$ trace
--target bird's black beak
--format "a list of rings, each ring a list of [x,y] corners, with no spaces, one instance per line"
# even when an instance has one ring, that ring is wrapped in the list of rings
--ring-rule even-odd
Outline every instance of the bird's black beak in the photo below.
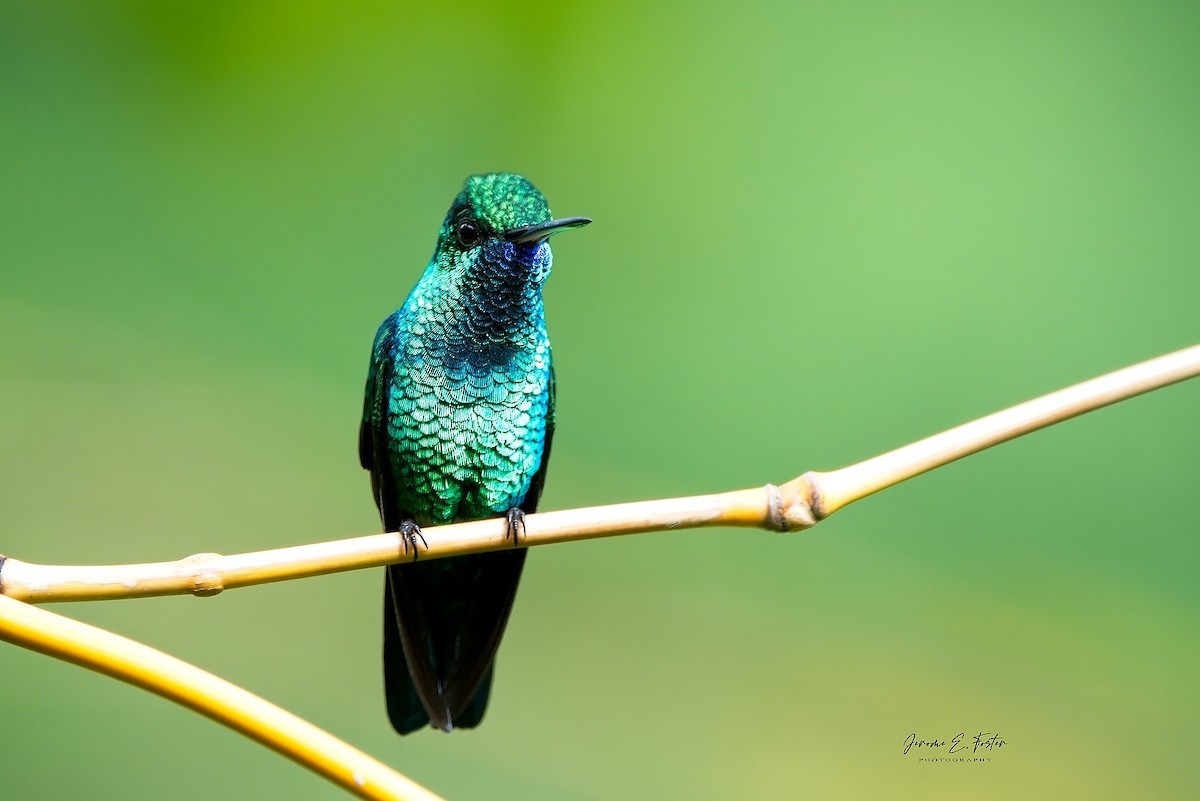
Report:
[[[590,218],[580,217],[570,217],[566,218],[556,219],[541,223],[507,230],[502,235],[506,240],[517,243],[528,243],[541,241],[560,231],[584,226],[592,222]]]

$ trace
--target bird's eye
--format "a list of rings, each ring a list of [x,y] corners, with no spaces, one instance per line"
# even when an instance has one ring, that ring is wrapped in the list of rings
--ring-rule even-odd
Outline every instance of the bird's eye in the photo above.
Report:
[[[460,244],[465,248],[471,248],[479,242],[481,235],[479,227],[472,221],[468,219],[458,222],[455,229],[457,238]]]

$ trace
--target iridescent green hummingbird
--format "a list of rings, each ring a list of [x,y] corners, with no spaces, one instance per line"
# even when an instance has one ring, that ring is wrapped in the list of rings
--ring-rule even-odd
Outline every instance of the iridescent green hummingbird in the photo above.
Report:
[[[431,725],[445,731],[479,725],[488,701],[496,653],[514,599],[526,553],[518,544],[525,513],[535,512],[544,482],[555,422],[554,375],[543,310],[542,286],[552,267],[550,235],[591,222],[581,217],[553,219],[543,195],[522,176],[504,173],[470,176],[443,221],[431,262],[401,308],[385,319],[374,339],[359,440],[360,462],[370,473],[373,493],[386,531],[398,531],[414,560],[387,568],[384,598],[384,675],[389,719],[400,735]],[[512,550],[417,562],[424,537],[420,527],[499,516],[506,517]]]

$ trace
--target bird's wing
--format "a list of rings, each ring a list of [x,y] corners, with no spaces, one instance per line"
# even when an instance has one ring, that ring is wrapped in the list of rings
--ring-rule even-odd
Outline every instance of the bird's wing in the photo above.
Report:
[[[393,357],[396,331],[400,316],[398,312],[383,322],[376,336],[366,383],[363,412],[359,434],[359,456],[362,467],[370,472],[372,491],[385,531],[397,531],[407,514],[398,507],[396,488],[388,447],[386,414],[394,364]],[[409,672],[390,579],[385,580],[383,636],[384,679],[389,719],[398,733],[405,734],[429,725],[431,719]]]
[[[386,414],[393,368],[393,351],[397,326],[402,312],[396,312],[381,324],[374,341],[364,396],[364,405],[359,434],[359,456],[362,467],[370,472],[373,496],[386,531],[396,531],[404,518],[397,506],[395,482],[392,477],[392,469],[388,451]]]
[[[395,567],[388,567],[385,579],[383,622],[383,652],[385,697],[388,716],[393,728],[402,735],[430,726],[431,719],[408,669],[396,604],[392,592],[392,575]]]

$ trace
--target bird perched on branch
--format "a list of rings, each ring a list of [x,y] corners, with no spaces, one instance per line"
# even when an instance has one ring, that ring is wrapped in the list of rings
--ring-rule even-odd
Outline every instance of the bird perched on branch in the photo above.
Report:
[[[488,702],[496,651],[514,600],[526,552],[519,544],[524,514],[535,512],[543,486],[555,423],[554,375],[543,310],[542,285],[551,269],[550,235],[591,222],[581,217],[553,219],[543,195],[522,176],[502,173],[470,176],[443,221],[431,262],[401,308],[385,319],[374,339],[359,440],[360,464],[370,472],[374,497],[386,531],[398,531],[413,561],[388,567],[384,595],[384,675],[389,719],[400,735],[430,725],[446,731],[479,725]],[[505,516],[514,549],[419,562],[423,526]]]

